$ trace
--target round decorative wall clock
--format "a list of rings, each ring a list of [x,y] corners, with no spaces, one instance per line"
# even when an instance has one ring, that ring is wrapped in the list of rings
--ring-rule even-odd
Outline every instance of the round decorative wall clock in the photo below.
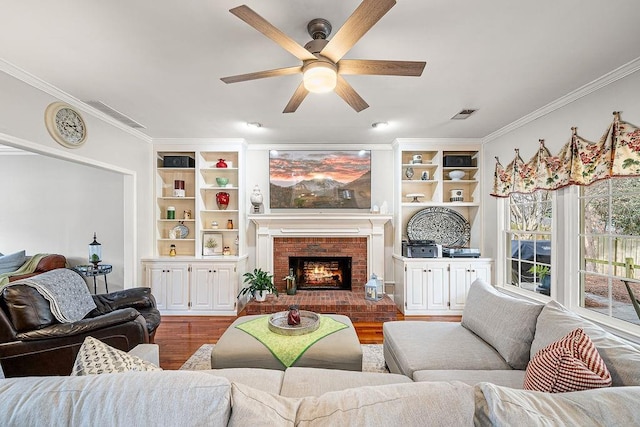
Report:
[[[70,106],[61,102],[54,102],[47,107],[45,113],[45,121],[46,127],[50,135],[60,144],[68,148],[75,148],[79,147],[86,141],[87,135],[87,130],[86,125],[80,113]]]

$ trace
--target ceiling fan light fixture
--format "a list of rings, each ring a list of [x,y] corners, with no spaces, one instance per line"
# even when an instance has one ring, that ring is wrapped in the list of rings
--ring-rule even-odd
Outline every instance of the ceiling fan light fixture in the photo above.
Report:
[[[324,93],[333,91],[337,83],[337,76],[336,67],[328,62],[316,61],[305,66],[303,73],[303,82],[306,90],[313,93]]]

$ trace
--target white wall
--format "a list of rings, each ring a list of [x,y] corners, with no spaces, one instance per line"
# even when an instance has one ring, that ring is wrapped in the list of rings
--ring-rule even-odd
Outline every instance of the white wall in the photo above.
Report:
[[[12,201],[0,210],[0,251],[6,254],[25,249],[28,255],[39,253],[56,253],[65,255],[71,266],[88,263],[88,246],[95,231],[102,246],[103,263],[113,265],[113,272],[108,276],[109,290],[123,289],[124,255],[122,250],[124,237],[123,197],[124,177],[120,174],[41,155],[24,154],[20,155],[0,155],[0,171],[3,198]],[[99,278],[99,291],[103,291],[103,280]]]
[[[152,147],[149,142],[92,115],[90,110],[81,110],[88,128],[88,140],[82,147],[71,150],[56,143],[49,135],[44,124],[44,112],[49,103],[61,100],[73,103],[73,99],[41,82],[21,75],[0,61],[0,143],[40,153],[87,167],[92,171],[102,172],[94,176],[90,173],[81,173],[91,181],[82,183],[76,182],[68,185],[66,191],[73,194],[78,191],[84,193],[86,186],[94,187],[97,195],[101,189],[116,185],[111,182],[113,172],[118,174],[123,183],[120,193],[121,210],[119,215],[110,215],[103,224],[105,230],[121,229],[112,236],[104,235],[98,239],[105,243],[105,249],[113,259],[122,259],[123,266],[121,286],[128,287],[141,285],[142,273],[139,258],[153,255],[152,237],[153,233]],[[84,229],[79,234],[68,234],[64,228],[51,229],[40,243],[40,247],[58,247],[60,241],[67,241],[66,247],[73,251],[73,256],[78,253],[83,255],[89,237]],[[33,177],[33,182],[41,182],[51,179],[51,170],[32,169],[25,171]],[[39,202],[40,196],[34,194],[23,201],[46,217],[47,212]],[[21,241],[7,240],[3,231],[0,241],[10,247],[21,247]],[[5,171],[1,169],[0,176],[3,186],[13,180]],[[90,220],[83,216],[82,224],[94,231]],[[87,202],[80,200],[66,207],[71,210],[77,204]],[[106,241],[113,239],[114,245],[107,248]],[[4,211],[10,210],[11,204],[5,202]],[[7,73],[19,75],[19,79]],[[33,216],[31,222],[37,221]]]
[[[629,75],[613,82],[539,118],[485,143],[484,150],[482,176],[485,191],[482,202],[486,221],[483,227],[485,246],[483,253],[490,257],[496,257],[496,244],[499,240],[497,236],[498,199],[491,197],[489,193],[493,187],[493,177],[495,166],[494,156],[498,156],[503,166],[512,161],[515,155],[514,148],[519,148],[522,159],[527,162],[536,152],[539,145],[538,140],[543,139],[550,152],[555,154],[571,139],[571,127],[577,126],[578,135],[590,141],[598,141],[613,120],[612,111],[622,111],[621,119],[640,126],[640,70]]]

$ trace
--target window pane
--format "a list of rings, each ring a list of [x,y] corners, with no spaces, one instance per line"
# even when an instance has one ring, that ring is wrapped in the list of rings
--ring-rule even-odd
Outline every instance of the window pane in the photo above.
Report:
[[[551,193],[546,191],[539,191],[532,194],[514,194],[509,197],[509,224],[505,225],[508,238],[508,251],[507,262],[510,278],[508,282],[517,287],[550,296],[551,266],[551,234],[552,214]]]
[[[628,290],[624,280],[640,280],[640,177],[605,180],[583,188],[581,192],[582,228],[582,248],[581,283],[582,287],[581,304],[585,308],[632,323],[640,324],[640,307],[636,311],[629,293],[640,294],[640,284],[630,281]]]

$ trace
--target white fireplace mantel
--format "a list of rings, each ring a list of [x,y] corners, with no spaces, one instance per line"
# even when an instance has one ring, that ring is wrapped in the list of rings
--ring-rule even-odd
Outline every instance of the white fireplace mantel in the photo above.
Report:
[[[249,219],[256,225],[256,267],[269,271],[273,271],[273,237],[367,237],[367,277],[376,272],[381,277],[384,273],[384,260],[385,224],[393,219],[392,215],[348,213],[285,213],[281,214],[257,214],[249,215]]]

